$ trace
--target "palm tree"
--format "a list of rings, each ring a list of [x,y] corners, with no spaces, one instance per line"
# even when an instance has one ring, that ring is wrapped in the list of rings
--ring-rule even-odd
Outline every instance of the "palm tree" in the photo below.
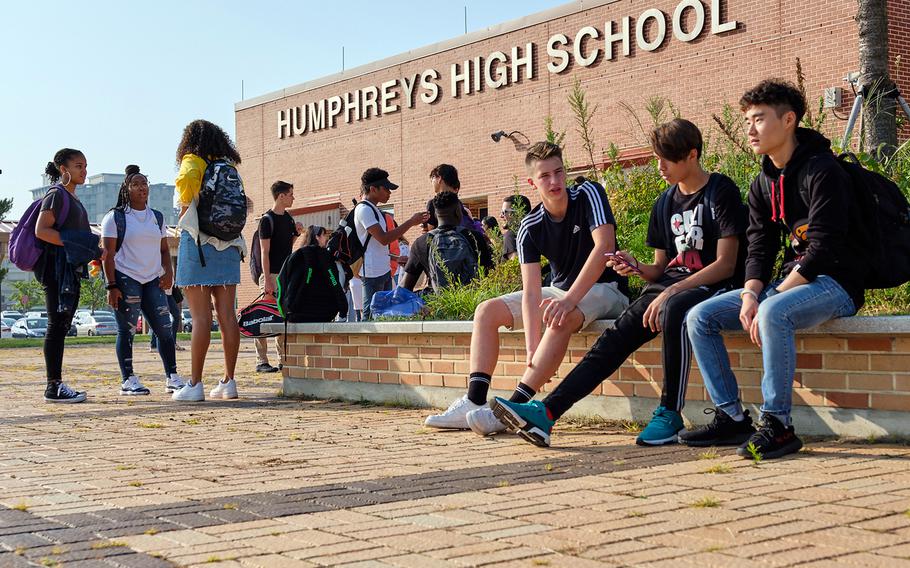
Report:
[[[895,151],[897,143],[896,122],[896,99],[894,95],[895,85],[889,76],[887,0],[858,0],[858,9],[856,17],[859,33],[860,84],[867,89],[864,104],[864,145],[872,153],[881,157],[889,156]]]

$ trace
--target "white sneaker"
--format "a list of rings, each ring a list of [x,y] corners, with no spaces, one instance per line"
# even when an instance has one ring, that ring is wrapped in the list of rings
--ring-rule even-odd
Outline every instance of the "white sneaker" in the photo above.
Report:
[[[237,399],[238,395],[235,380],[232,378],[226,382],[220,381],[218,383],[209,393],[210,398],[217,399]]]
[[[467,423],[472,431],[481,436],[487,436],[499,433],[508,430],[508,427],[499,420],[489,406],[486,405],[478,409],[468,412],[466,416]]]
[[[149,395],[150,393],[149,389],[143,386],[136,375],[130,375],[126,380],[122,382],[120,393],[122,395],[132,396],[137,395]]]
[[[182,388],[174,392],[171,399],[178,402],[200,402],[205,400],[204,389],[202,382],[200,380],[196,385],[192,386],[188,383]]]
[[[172,393],[183,388],[186,384],[186,382],[181,376],[176,373],[171,373],[166,379],[166,390],[168,393]]]
[[[424,424],[429,427],[448,429],[469,429],[470,427],[465,417],[470,411],[482,408],[487,405],[478,405],[469,400],[466,395],[452,403],[445,412],[427,417]]]

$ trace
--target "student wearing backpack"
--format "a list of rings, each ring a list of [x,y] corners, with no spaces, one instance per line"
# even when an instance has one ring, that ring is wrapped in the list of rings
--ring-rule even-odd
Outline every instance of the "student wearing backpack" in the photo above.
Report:
[[[303,246],[292,253],[284,264],[277,279],[277,298],[279,307],[286,321],[291,323],[304,322],[331,322],[338,316],[347,314],[348,304],[336,264],[332,256],[325,248],[330,235],[324,227],[311,225],[304,231]]]
[[[421,274],[427,274],[431,289],[435,293],[448,286],[465,284],[479,277],[479,267],[489,270],[493,268],[492,253],[484,235],[464,228],[461,224],[462,216],[461,204],[454,192],[444,191],[434,196],[433,203],[438,219],[439,227],[419,236],[415,241],[409,256],[401,286],[412,292]],[[456,281],[451,283],[450,277]]]
[[[65,148],[57,152],[44,170],[53,185],[42,200],[33,235],[43,244],[43,251],[34,267],[35,277],[44,287],[48,323],[44,343],[44,351],[47,379],[44,400],[53,403],[80,403],[86,399],[86,392],[73,390],[63,382],[62,374],[65,340],[77,308],[82,279],[87,277],[87,263],[102,257],[98,238],[91,231],[86,210],[76,196],[76,186],[84,184],[87,174],[87,160],[80,150]]]
[[[543,401],[516,403],[497,397],[491,403],[494,413],[529,441],[539,446],[549,446],[552,427],[555,421],[617,370],[636,349],[663,333],[662,349],[664,378],[660,404],[635,442],[644,446],[673,443],[684,426],[681,414],[690,370],[691,350],[685,328],[686,313],[692,307],[722,290],[729,290],[736,270],[740,239],[746,231],[747,212],[735,183],[722,174],[706,172],[701,166],[702,136],[698,128],[688,120],[676,119],[654,129],[649,137],[661,175],[670,186],[653,206],[647,233],[647,244],[655,249],[653,264],[641,264],[626,251],[612,255],[606,264],[622,276],[637,275],[649,282],[642,293],[603,333],[583,359]]]
[[[260,248],[262,272],[259,278],[260,291],[267,297],[275,297],[277,280],[278,275],[285,261],[291,254],[294,242],[299,235],[298,226],[294,219],[286,210],[294,203],[294,186],[288,182],[276,181],[271,186],[274,204],[260,219],[257,235],[260,243]],[[274,367],[269,363],[268,354],[267,338],[255,338],[257,357],[256,372],[261,373],[277,372],[282,365],[284,360],[283,343],[279,335],[273,339],[279,356],[279,367]]]
[[[392,290],[392,282],[389,258],[389,244],[394,242],[411,228],[426,221],[428,217],[428,212],[418,212],[398,227],[390,231],[385,229],[385,220],[378,206],[389,201],[391,194],[399,186],[389,181],[387,172],[379,168],[369,168],[361,176],[361,189],[364,199],[355,206],[354,217],[354,224],[359,241],[364,244],[363,263],[359,274],[363,285],[363,321],[371,320],[370,303],[375,292]]]
[[[165,391],[172,393],[184,387],[186,382],[177,374],[174,336],[168,300],[164,291],[173,287],[173,275],[167,230],[162,213],[148,206],[149,183],[138,166],[132,165],[126,167],[126,176],[121,186],[116,205],[103,218],[101,228],[106,260],[102,263],[108,290],[107,296],[108,304],[114,309],[118,325],[116,351],[121,373],[120,395],[147,395],[151,392],[142,383],[133,368],[133,344],[140,312],[157,337],[158,350],[165,372]]]
[[[791,423],[792,387],[796,363],[795,330],[816,326],[834,318],[853,315],[863,303],[863,271],[856,268],[864,253],[851,237],[851,213],[855,209],[850,178],[832,154],[829,140],[816,131],[798,127],[807,106],[804,97],[792,83],[767,79],[745,93],[739,102],[746,119],[748,141],[754,152],[763,156],[760,175],[752,182],[748,197],[750,219],[744,288],[719,295],[690,310],[687,319],[688,331],[704,382],[716,407],[712,423],[680,434],[679,442],[693,446],[738,445],[737,454],[751,460],[754,452],[769,460],[797,451],[803,446]],[[757,431],[739,398],[738,387],[720,331],[743,329],[762,352],[763,365],[761,418]],[[784,237],[786,242],[781,276],[775,279],[772,274]]]
[[[177,283],[183,290],[193,321],[191,348],[192,372],[190,381],[186,387],[174,392],[173,400],[183,402],[197,402],[205,399],[202,381],[205,360],[210,343],[213,302],[218,317],[225,364],[225,375],[209,393],[210,398],[238,398],[234,376],[239,346],[239,328],[234,313],[236,286],[240,281],[240,261],[246,254],[246,245],[241,233],[246,220],[247,199],[235,167],[241,160],[231,140],[219,126],[204,120],[196,120],[187,125],[177,150],[177,160],[180,166],[175,185],[182,212],[177,226],[180,230],[177,270]]]
[[[538,191],[541,201],[521,222],[517,239],[523,286],[521,291],[489,300],[479,305],[474,313],[467,395],[453,402],[444,413],[427,417],[425,425],[436,428],[471,429],[478,433],[489,434],[505,430],[506,426],[499,422],[487,404],[487,396],[499,353],[499,328],[503,326],[516,330],[525,329],[526,370],[511,399],[516,402],[527,402],[536,394],[537,388],[551,378],[564,358],[572,334],[598,319],[617,317],[629,304],[627,279],[606,266],[606,254],[616,251],[615,222],[605,190],[597,183],[587,182],[567,188],[562,152],[558,145],[540,141],[529,149],[525,161],[529,176],[528,183]],[[553,273],[553,286],[542,287],[541,260],[544,256],[548,259]]]
[[[445,191],[451,192],[457,195],[461,187],[457,169],[453,166],[449,164],[439,164],[430,171],[429,178],[435,195]],[[459,201],[462,211],[461,223],[465,228],[477,231],[482,232],[482,225],[474,220],[471,216],[470,211]],[[437,228],[441,222],[437,219],[437,214],[433,202],[433,197],[427,203],[427,209],[429,216],[427,223],[427,229],[430,230]]]

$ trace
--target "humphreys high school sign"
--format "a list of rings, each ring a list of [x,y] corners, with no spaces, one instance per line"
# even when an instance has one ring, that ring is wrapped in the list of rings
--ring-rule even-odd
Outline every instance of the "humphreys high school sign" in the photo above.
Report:
[[[537,46],[533,41],[521,46],[513,46],[509,53],[498,51],[450,65],[448,81],[444,81],[439,71],[432,68],[407,76],[286,109],[277,111],[279,139],[298,137],[336,127],[342,120],[346,123],[397,113],[404,107],[413,108],[418,101],[422,104],[433,104],[445,96],[443,86],[448,87],[448,96],[455,99],[470,93],[501,89],[528,79],[533,79]],[[717,35],[736,30],[736,20],[721,22],[722,0],[681,0],[670,16],[655,8],[645,9],[636,19],[627,16],[618,21],[607,21],[602,30],[592,26],[581,27],[572,38],[562,33],[553,34],[546,42],[547,72],[555,74],[566,72],[572,62],[583,68],[593,65],[601,56],[608,61],[616,61],[617,50],[624,57],[632,57],[631,42],[635,41],[638,51],[651,52],[659,48],[668,40],[670,33],[675,40],[685,43],[693,41],[709,29],[711,34]],[[684,29],[683,22],[689,10],[695,17],[689,20],[689,29]]]

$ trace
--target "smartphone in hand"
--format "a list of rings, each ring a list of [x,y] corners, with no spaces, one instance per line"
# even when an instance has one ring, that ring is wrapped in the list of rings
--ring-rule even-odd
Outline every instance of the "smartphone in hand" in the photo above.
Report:
[[[642,275],[642,271],[637,267],[632,265],[621,255],[617,253],[609,252],[604,255],[608,260],[612,261],[616,264],[621,265],[629,269],[634,273],[638,275]]]

